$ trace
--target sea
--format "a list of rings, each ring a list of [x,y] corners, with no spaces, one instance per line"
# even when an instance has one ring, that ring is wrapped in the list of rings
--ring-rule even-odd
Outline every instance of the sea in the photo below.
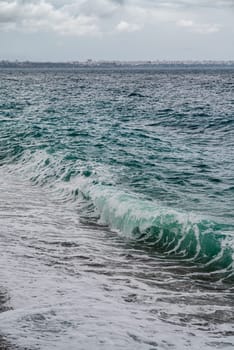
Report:
[[[6,350],[97,350],[124,349],[128,350],[183,349],[234,349],[234,94],[234,69],[214,68],[179,69],[95,68],[73,69],[51,67],[42,69],[0,69],[0,348]]]

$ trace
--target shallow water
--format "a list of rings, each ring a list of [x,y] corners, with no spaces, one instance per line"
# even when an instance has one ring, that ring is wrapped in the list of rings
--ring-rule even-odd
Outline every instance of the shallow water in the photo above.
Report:
[[[2,71],[0,87],[1,94],[0,115],[0,180],[0,332],[7,348],[12,349],[185,349],[234,348],[233,313],[233,169],[233,84],[234,72],[90,72],[53,71],[35,72]]]

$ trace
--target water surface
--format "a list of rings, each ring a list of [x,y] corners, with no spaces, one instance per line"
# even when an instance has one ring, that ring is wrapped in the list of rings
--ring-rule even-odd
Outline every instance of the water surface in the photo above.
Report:
[[[9,349],[197,349],[231,349],[234,344],[233,316],[234,176],[234,98],[233,94],[234,72],[217,70],[187,72],[172,70],[168,71],[130,71],[2,70],[0,84],[0,269],[0,332]]]

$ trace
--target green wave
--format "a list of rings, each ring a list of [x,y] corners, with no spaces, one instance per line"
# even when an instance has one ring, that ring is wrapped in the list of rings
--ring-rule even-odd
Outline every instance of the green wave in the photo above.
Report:
[[[91,185],[82,190],[92,201],[100,214],[100,222],[107,224],[113,229],[121,232],[128,236],[153,247],[166,256],[171,256],[183,259],[196,261],[206,267],[206,270],[211,271],[219,269],[232,269],[233,259],[233,250],[230,243],[233,242],[233,227],[200,217],[192,213],[183,213],[173,209],[164,207],[160,203],[148,201],[126,193],[100,185]]]
[[[149,246],[156,252],[160,253],[166,258],[173,258],[192,262],[207,272],[218,271],[224,271],[229,280],[233,278],[233,257],[234,253],[233,244],[234,225],[216,222],[215,220],[203,217],[191,212],[184,212],[163,206],[161,202],[146,200],[138,194],[129,193],[116,185],[111,179],[112,174],[100,167],[100,169],[81,163],[74,163],[74,159],[68,159],[51,154],[44,151],[38,151],[34,153],[27,152],[22,156],[12,162],[13,172],[17,171],[35,184],[42,186],[47,186],[49,190],[53,189],[66,200],[76,201],[80,202],[80,217],[85,216],[87,221],[95,219],[100,224],[108,225],[110,228],[145,246]]]

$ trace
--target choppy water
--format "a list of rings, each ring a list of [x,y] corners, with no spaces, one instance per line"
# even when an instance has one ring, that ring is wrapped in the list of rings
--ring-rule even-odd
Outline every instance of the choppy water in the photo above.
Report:
[[[233,288],[234,276],[233,260],[234,242],[234,71],[187,71],[87,71],[53,70],[37,71],[1,70],[0,75],[0,343],[8,349],[212,349],[232,349],[234,344]]]

